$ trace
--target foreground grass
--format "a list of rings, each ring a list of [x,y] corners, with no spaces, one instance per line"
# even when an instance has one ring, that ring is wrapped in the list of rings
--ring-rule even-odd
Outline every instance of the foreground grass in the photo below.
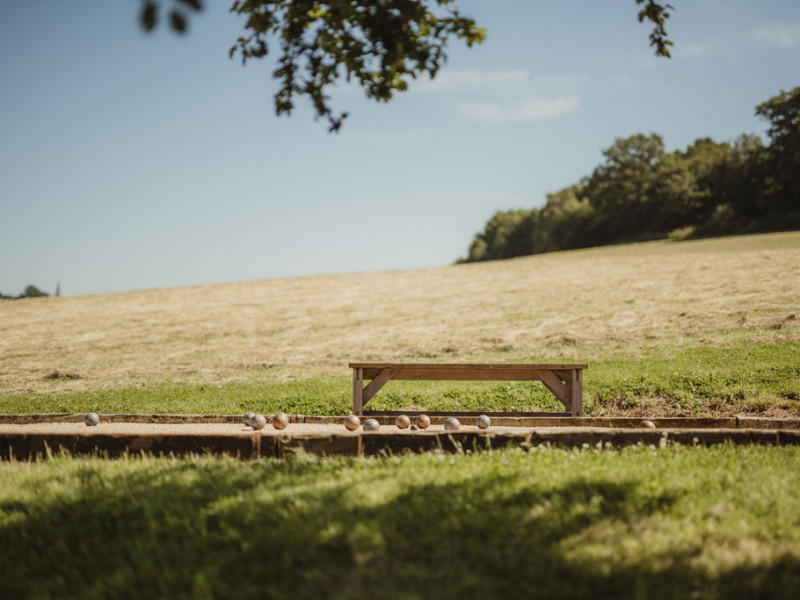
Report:
[[[740,344],[687,348],[662,347],[650,349],[637,356],[617,356],[591,364],[585,375],[585,402],[587,415],[643,414],[698,415],[719,415],[754,412],[800,414],[800,342],[783,341],[760,344]],[[350,378],[301,379],[285,382],[260,382],[219,385],[176,385],[165,383],[136,388],[0,397],[0,412],[82,412],[90,410],[126,413],[209,413],[238,414],[251,410],[269,413],[281,410],[301,414],[348,414],[352,405],[352,386]],[[539,384],[513,383],[489,384],[465,384],[421,382],[392,382],[370,403],[370,408],[395,409],[422,407],[432,410],[561,410],[556,400]]]
[[[57,457],[42,463],[0,463],[0,598],[321,598],[599,598],[797,598],[800,587],[800,447],[717,447],[709,448],[636,448],[598,453],[555,450],[503,451],[457,456],[435,454],[374,459],[293,460],[246,462],[225,458],[100,460]]]

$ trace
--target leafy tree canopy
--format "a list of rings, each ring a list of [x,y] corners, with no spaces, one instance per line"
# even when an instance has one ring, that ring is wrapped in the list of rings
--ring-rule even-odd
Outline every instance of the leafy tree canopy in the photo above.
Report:
[[[800,86],[787,92],[783,91],[756,107],[756,114],[770,121],[768,132],[771,139],[770,155],[768,159],[773,176],[772,180],[773,186],[771,201],[787,209],[800,209],[800,140]]]
[[[50,295],[42,291],[33,285],[28,285],[23,293],[21,297],[30,298],[45,297]]]
[[[306,96],[311,100],[317,117],[326,118],[330,131],[338,131],[348,114],[333,112],[327,90],[338,81],[357,81],[368,98],[388,102],[396,92],[406,91],[410,80],[426,74],[432,79],[447,59],[446,48],[449,40],[454,37],[469,46],[483,41],[487,33],[472,18],[462,15],[454,0],[235,0],[230,11],[247,17],[243,34],[230,49],[230,57],[240,56],[243,62],[266,57],[274,46],[279,50],[273,75],[281,84],[274,98],[277,115],[290,114],[298,97]],[[186,33],[191,15],[203,9],[202,0],[145,0],[139,17],[146,32],[154,30],[165,15],[172,31]],[[664,26],[674,7],[651,0],[637,0],[639,22],[648,22],[653,25],[649,38],[656,55],[668,57],[671,44]]]
[[[544,207],[496,213],[475,237],[464,262],[469,262],[629,241],[665,238],[680,239],[718,235],[800,229],[800,91],[799,87],[787,92],[783,91],[759,105],[755,113],[768,120],[771,145],[765,146],[757,135],[742,135],[730,142],[718,142],[706,137],[697,139],[684,150],[666,151],[661,135],[640,133],[617,139],[603,153],[604,161],[580,182],[548,195]]]

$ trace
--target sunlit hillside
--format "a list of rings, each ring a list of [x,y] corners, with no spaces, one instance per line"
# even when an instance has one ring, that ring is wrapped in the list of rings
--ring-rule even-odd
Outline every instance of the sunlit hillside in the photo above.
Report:
[[[647,349],[674,353],[682,348],[800,339],[800,232],[685,242],[657,242],[540,255],[511,260],[421,270],[297,278],[78,297],[0,301],[0,394],[128,387],[168,381],[172,383],[215,383],[347,375],[349,361],[389,361],[508,362],[577,360],[590,362]]]

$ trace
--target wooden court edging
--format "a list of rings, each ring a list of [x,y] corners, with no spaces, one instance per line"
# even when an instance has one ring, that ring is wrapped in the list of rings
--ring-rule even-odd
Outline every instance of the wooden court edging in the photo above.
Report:
[[[60,434],[0,433],[0,460],[36,460],[60,453],[75,455],[97,455],[110,458],[122,456],[152,455],[157,456],[228,455],[246,459],[284,458],[303,453],[322,457],[345,456],[369,456],[438,451],[452,453],[466,453],[511,446],[526,449],[545,447],[576,448],[602,450],[641,444],[658,448],[672,444],[707,446],[724,443],[770,445],[800,445],[800,430],[734,429],[628,429],[591,428],[579,430],[535,429],[517,432],[455,432],[375,433],[304,435],[264,435],[257,433],[247,435],[133,434]]]
[[[800,445],[800,419],[738,416],[726,418],[650,418],[657,429],[644,429],[641,417],[530,417],[493,417],[493,427],[487,431],[465,431],[454,433],[428,431],[360,433],[292,434],[291,426],[283,433],[205,434],[177,433],[161,434],[103,433],[88,430],[84,433],[0,433],[0,459],[30,460],[61,452],[77,455],[98,455],[112,458],[127,455],[180,456],[210,454],[223,454],[247,459],[264,458],[282,458],[301,453],[323,456],[368,456],[431,451],[464,452],[509,446],[528,448],[547,446],[590,448],[620,447],[640,443],[657,447],[665,444],[708,445],[722,443],[784,445]],[[139,414],[100,414],[103,422],[180,424],[207,423],[240,423],[242,417],[233,415]],[[60,414],[0,414],[0,424],[20,425],[50,422],[82,422],[84,413]],[[343,416],[316,416],[290,415],[290,423],[342,424]],[[394,424],[394,416],[375,417],[384,425]],[[495,427],[521,427],[520,431],[495,430]],[[445,417],[431,417],[432,424],[441,424]],[[464,418],[463,425],[471,424]]]
[[[0,453],[2,459],[31,460],[45,458],[54,454],[64,453],[72,455],[97,455],[110,458],[116,458],[124,455],[185,456],[192,454],[222,454],[246,458],[258,458],[261,453],[261,436],[192,435],[180,434],[152,435],[117,434],[70,434],[2,433],[0,437]]]
[[[800,430],[800,418],[776,418],[737,416],[729,417],[589,417],[543,416],[531,417],[506,415],[492,417],[493,426],[516,427],[581,427],[640,428],[644,419],[652,421],[657,429],[676,428],[730,428]],[[241,423],[242,417],[238,415],[206,414],[138,414],[100,413],[101,421],[113,423],[172,424]],[[82,422],[86,413],[0,413],[0,424],[18,425],[51,422]],[[340,425],[345,416],[328,416],[291,414],[290,423],[333,424]],[[392,415],[372,416],[383,425],[393,425],[396,417]],[[447,417],[432,415],[431,424],[441,425]],[[471,424],[470,418],[462,418],[462,425]],[[265,415],[270,423],[272,415]]]

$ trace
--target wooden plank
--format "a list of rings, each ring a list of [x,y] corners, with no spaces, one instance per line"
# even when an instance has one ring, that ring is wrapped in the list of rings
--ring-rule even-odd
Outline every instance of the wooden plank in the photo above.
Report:
[[[410,451],[416,453],[433,451],[456,452],[489,450],[493,448],[502,448],[510,445],[517,446],[523,445],[531,436],[526,432],[505,432],[501,434],[472,431],[474,432],[418,432],[412,435],[372,433],[362,434],[363,455],[367,456],[391,454],[397,454]]]
[[[379,369],[393,368],[403,369],[407,368],[416,369],[428,369],[445,368],[455,370],[485,370],[524,369],[542,369],[559,370],[588,369],[588,364],[529,364],[525,363],[509,364],[477,364],[455,363],[350,363],[348,367],[366,369],[370,368]]]
[[[380,373],[373,377],[371,382],[364,388],[362,396],[362,409],[377,392],[392,378],[394,372],[390,369],[383,369]]]
[[[545,386],[555,395],[557,399],[561,401],[569,412],[571,409],[568,386],[564,383],[553,373],[549,371],[542,370],[540,373],[540,379]]]
[[[353,413],[361,416],[363,408],[363,369],[359,368],[354,368],[353,373]]]
[[[343,435],[331,434],[329,435],[285,435],[275,436],[275,447],[273,451],[278,458],[290,457],[301,451],[321,457],[344,456],[362,456],[361,435]]]
[[[392,379],[396,380],[419,381],[417,380],[437,381],[540,381],[543,372],[552,373],[549,369],[508,369],[500,370],[464,369],[452,370],[448,368],[424,369],[419,369],[415,367],[392,368]],[[371,369],[364,369],[364,379],[373,379],[386,370]]]
[[[353,409],[355,414],[362,415],[364,406],[389,380],[460,381],[541,381],[565,407],[570,416],[583,416],[582,397],[582,370],[589,367],[584,364],[517,364],[405,363],[350,363],[353,373]],[[362,385],[365,379],[370,381],[366,388]]]
[[[548,369],[564,382],[569,381],[571,374],[574,370],[572,369]]]
[[[570,401],[571,407],[568,409],[571,410],[572,416],[579,417],[583,416],[582,382],[582,371],[578,370],[572,371],[569,389],[570,395]]]

